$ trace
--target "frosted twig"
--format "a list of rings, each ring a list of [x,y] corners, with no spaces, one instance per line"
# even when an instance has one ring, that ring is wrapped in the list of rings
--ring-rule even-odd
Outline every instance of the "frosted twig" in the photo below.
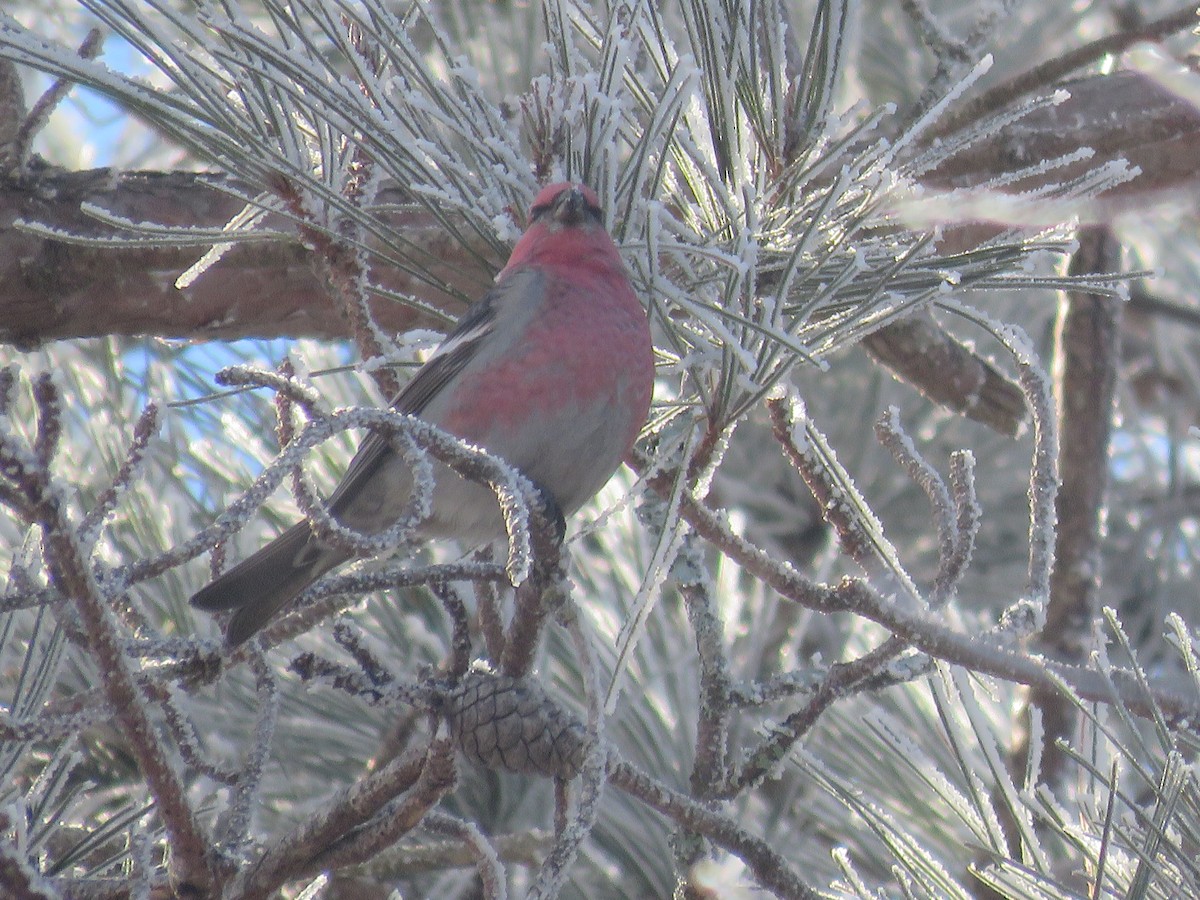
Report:
[[[966,58],[967,49],[964,43],[958,40],[943,26],[939,23],[936,16],[930,8],[926,0],[901,0],[900,7],[917,27],[922,40],[938,59],[940,65],[946,56],[960,62]]]
[[[1059,436],[1051,381],[1043,369],[1028,337],[1020,327],[999,323],[977,310],[946,303],[946,308],[977,324],[990,333],[1012,354],[1018,370],[1018,382],[1025,396],[1034,426],[1034,445],[1029,487],[1030,511],[1030,538],[1028,596],[1037,619],[1042,619],[1049,594],[1050,575],[1054,565],[1056,524],[1056,500],[1059,482],[1058,476]]]
[[[472,660],[472,645],[468,612],[462,595],[452,583],[445,581],[434,581],[429,584],[433,593],[441,602],[443,608],[450,619],[452,628],[450,654],[446,670],[447,678],[456,679],[466,674]]]
[[[318,683],[342,692],[372,706],[391,707],[400,704],[409,705],[423,712],[432,712],[438,704],[438,688],[428,683],[415,683],[394,679],[389,673],[381,680],[361,668],[357,670],[332,661],[311,652],[304,652],[293,657],[289,664],[289,669],[306,682]]]
[[[507,886],[504,868],[497,848],[485,834],[474,824],[437,810],[430,810],[421,821],[421,829],[458,839],[475,861],[475,867],[480,879],[480,887],[483,900],[507,900]]]
[[[459,839],[434,841],[407,840],[383,851],[379,855],[357,867],[356,871],[382,881],[389,881],[423,872],[444,872],[447,868],[475,866],[476,856],[466,848]],[[529,829],[505,834],[484,836],[496,848],[501,861],[515,866],[536,867],[548,851],[552,838],[544,829]],[[440,809],[434,809],[422,821],[422,826],[433,816],[445,815]]]
[[[992,3],[983,4],[974,24],[965,38],[957,39],[939,23],[925,0],[902,0],[902,7],[917,26],[924,42],[934,54],[937,61],[937,70],[926,85],[915,107],[918,112],[928,107],[949,82],[956,78],[978,53],[995,28],[997,22],[1006,20],[1016,0],[998,0]]]
[[[974,454],[967,450],[955,450],[950,457],[950,482],[956,510],[956,542],[953,553],[948,559],[939,561],[939,571],[935,588],[935,598],[952,596],[974,553],[975,542],[981,522],[982,512],[977,499],[974,474],[975,464]]]
[[[367,821],[393,798],[412,788],[423,775],[431,748],[420,748],[403,754],[375,772],[365,775],[353,784],[341,790],[328,802],[306,816],[300,824],[271,842],[258,860],[243,869],[230,887],[234,896],[265,898],[286,881],[325,867],[313,865],[317,854],[327,850],[340,838]]]
[[[273,397],[276,414],[276,437],[278,445],[282,447],[291,442],[295,432],[295,424],[293,416],[293,400],[290,392],[276,390]],[[279,364],[275,373],[285,383],[294,381],[295,369],[290,358],[285,357]],[[300,468],[293,470],[293,481],[298,483]],[[299,488],[295,488],[293,492],[298,492]]]
[[[396,679],[386,666],[365,644],[361,630],[352,626],[344,620],[336,623],[333,630],[334,641],[352,656],[372,685],[378,688],[384,688],[394,683]]]
[[[773,434],[819,504],[824,518],[834,529],[845,551],[870,575],[879,577],[900,590],[900,602],[917,603],[920,595],[898,558],[895,548],[884,536],[882,526],[822,435],[807,416],[802,403],[794,396],[785,401],[776,397],[767,401]]]
[[[771,729],[771,734],[752,750],[740,771],[722,794],[727,800],[757,786],[776,769],[795,745],[814,726],[821,715],[834,703],[855,692],[856,688],[869,679],[873,679],[908,646],[906,641],[894,635],[862,657],[850,662],[835,664],[804,707],[788,716],[783,722]]]
[[[335,411],[308,422],[288,447],[262,471],[249,490],[227,507],[212,525],[167,552],[115,571],[120,583],[128,586],[159,574],[197,556],[241,527],[308,451],[338,432],[351,428],[366,428],[380,432],[383,437],[389,439],[410,435],[418,447],[468,480],[487,485],[501,498],[500,502],[513,510],[526,509],[526,493],[532,490],[527,480],[497,458],[426,422],[385,409],[358,407]],[[393,548],[406,537],[407,524],[402,521],[374,535],[361,535],[330,520],[327,524],[338,529],[339,541],[361,555],[374,555]],[[510,533],[510,559],[506,569],[510,580],[521,575],[523,561],[527,559],[528,533]]]
[[[689,533],[684,539],[681,551],[672,570],[683,597],[688,618],[694,633],[700,667],[700,689],[695,756],[690,777],[691,794],[701,799],[722,795],[729,776],[729,728],[732,712],[729,661],[726,655],[724,625],[713,591],[712,581],[698,539]]]
[[[435,740],[431,744],[417,780],[404,795],[391,800],[379,809],[375,815],[353,831],[336,837],[329,845],[320,847],[314,856],[309,859],[306,872],[335,869],[356,864],[372,857],[382,849],[393,844],[417,827],[425,815],[453,788],[457,778],[454,751],[448,741]]]
[[[517,588],[514,600],[514,610],[505,638],[500,670],[503,674],[516,678],[523,676],[532,668],[545,620],[569,595],[569,582],[567,574],[568,551],[562,543],[557,522],[549,522],[543,506],[532,525],[530,537],[535,549],[533,563],[528,576]]]
[[[760,883],[780,897],[796,900],[818,900],[820,893],[805,883],[784,858],[765,841],[751,835],[736,824],[732,819],[715,812],[656,781],[627,763],[614,761],[610,766],[609,781],[613,786],[631,795],[688,830],[702,835],[742,859]]]
[[[253,737],[240,769],[231,800],[222,840],[225,850],[236,857],[242,847],[250,841],[250,829],[254,801],[258,797],[265,765],[270,755],[275,729],[278,719],[280,702],[278,685],[275,673],[266,663],[264,650],[253,646],[250,651],[250,667],[254,674],[256,697],[259,707]]]
[[[919,453],[900,423],[898,409],[892,405],[876,423],[875,430],[879,439],[928,497],[937,525],[939,537],[938,570],[928,605],[930,609],[938,609],[951,599],[970,559],[979,518],[979,511],[974,497],[973,460],[968,451],[956,451],[952,458],[951,478],[956,491],[953,497],[936,470]]]
[[[13,742],[45,742],[63,739],[81,733],[105,717],[106,713],[98,704],[70,714],[48,714],[43,712],[31,717],[14,717],[0,710],[0,741]]]
[[[366,546],[359,542],[367,536],[337,520],[298,468],[293,471],[294,496],[298,506],[308,520],[313,531],[322,541],[361,555],[378,553],[385,544],[390,549],[409,546],[417,540],[416,531],[431,513],[433,481],[428,460],[428,456],[409,432],[397,432],[390,437],[393,447],[400,452],[412,474],[412,486],[409,496],[397,511],[395,519],[387,528],[370,535]]]
[[[292,610],[264,628],[261,639],[264,646],[270,647],[309,631],[317,623],[339,612],[369,592],[431,584],[439,580],[507,581],[507,573],[497,564],[462,562],[412,568],[394,566],[378,570],[356,571],[323,577],[298,596]],[[238,647],[229,659],[232,664],[243,659]]]
[[[153,842],[149,831],[135,831],[130,836],[129,861],[129,880],[130,900],[156,900],[156,881],[156,856]]]
[[[294,405],[291,392],[287,390],[275,390],[273,399],[276,413],[276,439],[279,447],[287,447],[295,436]],[[303,468],[298,465],[291,470],[291,490],[302,512],[310,519],[309,510],[323,506],[315,496],[315,491],[305,477]],[[285,383],[292,382],[296,374],[290,358],[284,358],[280,363],[275,374]],[[220,562],[223,566],[226,544],[221,544],[220,549],[221,557]],[[214,579],[216,575],[217,559],[212,562],[214,569]],[[303,408],[311,410],[316,408],[315,404]],[[317,532],[321,538],[327,538],[326,534]]]
[[[157,403],[150,402],[146,406],[134,427],[133,438],[117,473],[110,485],[97,498],[95,503],[84,516],[79,528],[80,541],[85,548],[94,546],[102,524],[113,511],[121,495],[129,489],[136,478],[144,460],[150,440],[157,433],[160,422],[160,409]]]
[[[1148,698],[1130,672],[1123,672],[1110,683],[1088,669],[1046,661],[1004,648],[988,637],[978,638],[961,634],[917,611],[906,609],[884,598],[861,581],[848,579],[835,586],[818,584],[745,539],[735,534],[722,518],[692,498],[686,496],[679,511],[698,534],[750,574],[757,577],[783,597],[818,612],[851,612],[875,621],[929,656],[1016,683],[1045,686],[1053,691],[1064,682],[1082,698],[1119,705],[1145,716],[1149,710]],[[1157,683],[1150,694],[1154,702],[1178,717],[1192,716],[1200,722],[1200,701]],[[669,489],[669,476],[665,473],[649,478],[649,484],[661,493]],[[634,460],[635,470],[644,471],[650,461],[640,455]]]
[[[1006,346],[1013,352],[1018,368],[1018,381],[1025,393],[1034,425],[1034,455],[1029,487],[1030,515],[1029,594],[1034,603],[1043,606],[1049,600],[1051,572],[1054,566],[1056,513],[1055,504],[1058,488],[1058,432],[1051,383],[1032,351],[1024,334],[1011,327],[1004,330]]]
[[[33,398],[38,410],[37,429],[32,448],[36,464],[43,468],[48,467],[57,451],[62,432],[62,412],[61,397],[50,373],[42,373],[33,382]]]
[[[754,709],[799,695],[810,694],[817,689],[827,673],[827,667],[812,666],[801,669],[791,669],[771,676],[763,680],[750,682],[734,682],[730,688],[730,700],[737,708]]]
[[[295,379],[293,372],[286,370],[275,372],[247,365],[236,365],[223,368],[215,374],[214,381],[223,386],[246,388],[268,388],[287,397],[290,401],[301,407],[310,417],[316,417],[322,414],[324,402],[320,394],[311,386]]]
[[[952,555],[957,542],[955,510],[949,492],[937,471],[918,451],[900,421],[899,409],[893,405],[888,408],[875,424],[876,437],[927,496],[935,519],[939,538],[939,560],[946,560]]]
[[[203,757],[194,727],[181,707],[174,687],[166,681],[141,677],[138,682],[145,692],[160,708],[182,760],[194,770],[220,784],[232,785],[238,782],[238,773],[220,768]]]
[[[13,161],[15,169],[23,169],[29,161],[32,145],[37,134],[45,127],[54,111],[74,86],[74,80],[60,77],[35,102],[18,129],[15,143]],[[79,58],[85,60],[95,59],[101,52],[103,47],[103,34],[99,28],[91,28],[77,50]]]
[[[555,842],[539,869],[528,897],[551,900],[559,895],[581,846],[591,833],[599,814],[599,805],[605,781],[607,751],[603,736],[605,712],[601,691],[599,669],[590,637],[574,604],[568,600],[562,604],[560,618],[572,639],[584,685],[584,693],[587,711],[587,747],[578,782],[578,793],[573,816],[568,815],[566,799],[570,784],[562,778],[555,778],[556,814]]]
[[[9,481],[43,530],[43,551],[52,579],[76,607],[87,641],[91,659],[100,672],[109,709],[120,724],[129,747],[159,811],[172,848],[171,860],[177,878],[203,891],[215,881],[208,852],[209,841],[192,808],[187,791],[149,715],[145,697],[137,683],[132,661],[123,653],[120,633],[65,509],[66,489],[52,474],[35,447],[52,447],[57,415],[56,393],[43,378],[37,410],[38,428],[34,446],[25,446],[14,433],[0,431],[0,476]]]
[[[562,779],[555,779],[553,787],[554,795],[553,827],[554,841],[552,846],[556,847],[561,846],[568,827],[568,818],[570,811],[570,783]],[[544,859],[542,864],[539,868],[539,875],[547,871]]]
[[[496,663],[500,660],[506,642],[499,589],[493,581],[480,579],[475,582],[477,613],[488,659]],[[476,551],[472,558],[482,563],[491,563],[492,551],[490,547],[485,547]]]

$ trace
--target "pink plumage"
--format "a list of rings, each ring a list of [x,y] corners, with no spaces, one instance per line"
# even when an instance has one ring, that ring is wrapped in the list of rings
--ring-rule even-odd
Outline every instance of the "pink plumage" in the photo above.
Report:
[[[653,382],[652,344],[646,315],[630,284],[615,243],[604,229],[596,194],[583,184],[560,183],[541,189],[531,205],[528,225],[492,289],[470,309],[392,403],[398,411],[414,414],[492,452],[520,470],[554,500],[564,516],[570,516],[605,484],[632,446],[648,414]],[[303,521],[194,595],[192,605],[205,610],[236,609],[225,636],[231,645],[243,642],[315,579],[350,558],[345,551],[322,542]],[[392,525],[409,495],[412,474],[386,441],[373,434],[363,442],[327,505],[340,523],[369,535]],[[503,524],[494,494],[437,465],[432,514],[420,531],[428,538],[453,538],[470,547],[503,536]]]

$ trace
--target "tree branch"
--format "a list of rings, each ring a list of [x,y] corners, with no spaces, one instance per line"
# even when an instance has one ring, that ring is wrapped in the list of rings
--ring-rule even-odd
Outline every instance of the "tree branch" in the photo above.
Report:
[[[219,228],[245,205],[232,192],[247,190],[231,178],[213,174],[136,172],[120,173],[107,169],[71,173],[45,168],[20,182],[0,180],[0,341],[29,347],[56,339],[147,334],[178,338],[230,340],[249,337],[348,337],[350,331],[299,243],[249,242],[233,248],[189,286],[176,289],[174,280],[205,253],[205,247],[136,248],[72,243],[12,227],[16,220],[38,223],[70,235],[102,241],[115,233],[81,210],[81,204],[95,205],[132,222],[154,222],[162,225]],[[423,210],[408,208],[385,214],[391,226],[438,264],[436,282],[422,280],[393,266],[376,266],[370,274],[374,282],[391,291],[412,295],[455,316],[464,308],[456,298],[475,298],[487,288],[499,263],[482,243],[471,252],[454,241]],[[430,324],[433,320],[394,300],[375,299],[371,310],[381,327],[396,332]],[[379,204],[404,204],[404,195],[396,189],[381,191]],[[280,215],[267,218],[268,228],[295,231]],[[479,266],[477,253],[492,261],[492,272]]]

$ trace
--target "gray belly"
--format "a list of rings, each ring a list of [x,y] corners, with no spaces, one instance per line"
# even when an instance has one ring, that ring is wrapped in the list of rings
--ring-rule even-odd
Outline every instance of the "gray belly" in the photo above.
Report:
[[[497,428],[480,443],[513,466],[553,497],[565,518],[570,516],[605,484],[619,465],[625,448],[625,429],[614,426],[605,410],[575,410],[567,421],[550,421],[541,434],[525,432],[513,435]],[[467,481],[446,466],[435,461],[431,517],[418,529],[421,536],[435,539],[454,538],[467,548],[499,539],[506,535],[497,498],[489,487]],[[346,502],[338,518],[344,525],[366,533],[377,533],[394,524],[403,513],[412,489],[412,475],[403,458],[390,453],[358,496]]]

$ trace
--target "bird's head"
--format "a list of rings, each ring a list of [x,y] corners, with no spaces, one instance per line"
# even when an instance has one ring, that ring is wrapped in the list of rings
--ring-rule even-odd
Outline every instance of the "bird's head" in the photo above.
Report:
[[[521,266],[532,265],[550,268],[572,267],[578,272],[614,272],[622,269],[619,252],[603,225],[603,216],[596,193],[590,188],[578,183],[558,183],[542,188],[530,206],[528,227],[514,248],[507,265],[498,278]]]
[[[552,228],[588,225],[598,226],[602,224],[602,214],[597,195],[591,188],[579,183],[562,182],[550,185],[539,191],[529,210],[529,224],[541,223]]]

